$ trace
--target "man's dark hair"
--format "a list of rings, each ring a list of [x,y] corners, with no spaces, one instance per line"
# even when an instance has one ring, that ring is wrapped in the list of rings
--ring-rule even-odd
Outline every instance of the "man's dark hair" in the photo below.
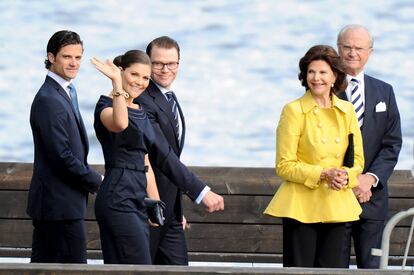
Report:
[[[49,40],[47,46],[47,53],[52,53],[55,57],[61,48],[68,45],[79,44],[83,47],[83,43],[79,35],[75,32],[70,31],[66,30],[62,30],[55,33]],[[46,55],[45,63],[44,61],[46,69],[50,69],[51,64],[52,64],[49,60],[47,56]]]
[[[151,56],[151,52],[153,47],[156,46],[160,48],[162,48],[169,49],[174,48],[177,50],[178,56],[178,60],[180,60],[180,48],[177,42],[173,39],[167,36],[162,36],[157,38],[156,38],[149,43],[146,49],[146,52],[150,58]]]

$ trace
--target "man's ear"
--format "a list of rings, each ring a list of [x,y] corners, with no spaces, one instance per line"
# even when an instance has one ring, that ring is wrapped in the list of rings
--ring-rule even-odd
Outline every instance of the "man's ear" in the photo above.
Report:
[[[55,56],[50,52],[48,52],[47,55],[49,62],[53,64],[55,61]]]

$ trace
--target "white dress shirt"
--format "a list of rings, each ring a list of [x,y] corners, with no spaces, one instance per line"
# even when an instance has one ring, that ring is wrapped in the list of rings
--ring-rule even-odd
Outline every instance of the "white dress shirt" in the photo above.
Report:
[[[354,85],[351,84],[351,79],[357,79],[358,81],[358,89],[361,95],[363,106],[362,108],[365,113],[365,90],[364,75],[364,71],[362,71],[357,75],[355,76],[347,75],[348,86],[345,92],[349,101],[350,101],[351,97],[352,90],[354,86]],[[373,185],[373,187],[376,187],[378,185],[379,179],[376,175],[370,172],[365,173],[371,175],[376,179],[376,180]]]
[[[69,90],[68,86],[73,82],[71,81],[72,80],[68,81],[64,79],[60,76],[51,71],[48,71],[47,75],[56,81],[66,92],[69,97],[70,98]]]

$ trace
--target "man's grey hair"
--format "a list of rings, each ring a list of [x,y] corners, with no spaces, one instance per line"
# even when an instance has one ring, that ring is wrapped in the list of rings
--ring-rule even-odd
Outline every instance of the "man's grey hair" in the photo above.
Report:
[[[350,24],[343,27],[338,34],[337,39],[337,44],[339,47],[341,38],[343,36],[346,31],[351,30],[358,29],[362,29],[366,31],[368,35],[370,42],[370,46],[372,49],[374,45],[374,41],[373,37],[369,31],[366,27],[358,24]]]

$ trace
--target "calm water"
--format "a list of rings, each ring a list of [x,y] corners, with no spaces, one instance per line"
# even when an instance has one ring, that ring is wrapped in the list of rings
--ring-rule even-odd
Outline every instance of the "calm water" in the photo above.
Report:
[[[401,169],[411,169],[413,157],[414,121],[413,117],[414,87],[414,49],[414,2],[410,0],[344,1],[265,1],[230,0],[222,1],[209,0],[201,1],[118,1],[112,0],[90,1],[51,1],[0,0],[0,101],[0,161],[33,162],[33,147],[29,119],[30,105],[46,74],[43,63],[47,41],[54,32],[63,29],[78,31],[84,41],[85,51],[82,67],[76,82],[81,109],[89,135],[91,145],[89,159],[90,163],[103,163],[102,153],[93,131],[93,110],[100,93],[106,93],[111,89],[110,82],[94,69],[89,62],[90,57],[111,58],[130,49],[144,49],[149,40],[161,35],[168,35],[176,39],[182,47],[181,68],[174,89],[178,95],[186,116],[187,129],[186,144],[182,160],[188,165],[274,167],[275,149],[275,130],[282,106],[305,92],[297,79],[298,61],[308,48],[315,44],[335,45],[337,31],[345,24],[358,23],[366,25],[372,32],[375,38],[375,49],[367,68],[367,72],[392,84],[395,90],[402,118],[404,144],[397,167]]]

